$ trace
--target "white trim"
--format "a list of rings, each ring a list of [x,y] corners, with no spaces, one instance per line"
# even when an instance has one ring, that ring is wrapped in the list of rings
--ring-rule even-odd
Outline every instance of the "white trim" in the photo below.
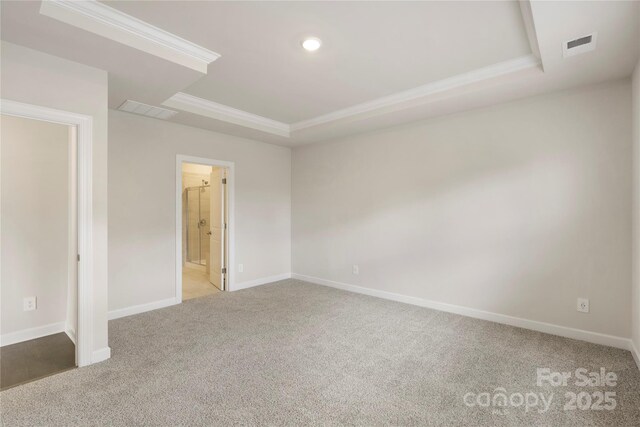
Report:
[[[75,113],[22,103],[10,100],[0,99],[0,112],[4,114],[69,125],[77,126],[77,208],[77,221],[78,253],[81,259],[78,263],[77,338],[78,343],[76,347],[78,366],[91,365],[93,345],[93,248],[92,239],[93,227],[92,204],[93,197],[92,182],[92,169],[93,163],[92,150],[93,142],[92,117]]]
[[[76,346],[76,334],[77,314],[78,264],[77,258],[78,254],[77,216],[78,212],[77,199],[78,167],[77,150],[77,127],[71,126],[68,133],[68,161],[70,166],[68,172],[68,177],[67,181],[69,198],[68,203],[68,236],[67,240],[68,244],[67,257],[67,282],[66,315],[65,332]]]
[[[94,0],[77,1],[73,0],[49,0],[42,1],[40,9],[41,14],[104,37],[187,67],[200,72],[206,74],[208,64],[218,59],[221,55],[178,36],[111,7],[102,2]]]
[[[299,280],[352,292],[419,306],[460,315],[489,321],[555,335],[628,350],[631,350],[631,339],[593,332],[510,316],[451,304],[374,289],[293,273],[292,277]]]
[[[181,303],[181,298],[179,301],[176,297],[166,299],[123,308],[109,311],[108,316],[109,321],[154,310],[169,307]],[[291,278],[291,273],[285,273],[283,274],[243,282],[230,286],[229,290],[234,291],[239,290],[274,282]]]
[[[0,338],[0,346],[5,346],[22,342],[58,333],[65,332],[65,323],[64,321],[41,326],[4,334]]]
[[[509,74],[542,66],[540,59],[534,55],[528,55],[522,57],[481,68],[462,74],[430,83],[425,85],[336,111],[310,119],[288,124],[257,115],[188,94],[180,92],[165,101],[162,105],[198,115],[211,118],[283,137],[290,138],[291,133],[332,122],[365,114],[392,107],[398,109],[407,108],[414,105],[416,101],[427,101],[428,97]]]
[[[227,203],[228,227],[227,234],[228,244],[227,281],[227,289],[234,289],[235,281],[235,245],[235,163],[233,162],[177,154],[176,159],[175,194],[175,215],[176,219],[175,228],[175,246],[176,250],[175,255],[176,269],[175,284],[175,299],[176,303],[182,303],[182,234],[183,230],[182,217],[182,163],[189,163],[222,167],[227,169]]]
[[[161,300],[149,303],[141,304],[123,308],[119,309],[112,310],[108,312],[108,319],[112,320],[124,317],[142,313],[175,305],[180,303],[174,298],[169,298],[167,299]]]
[[[630,339],[630,350],[632,354],[635,361],[637,367],[640,369],[640,352],[639,348],[635,346],[635,344],[632,339],[631,341]]]
[[[110,358],[111,356],[111,351],[110,347],[105,347],[98,350],[93,351],[92,356],[91,363],[98,363],[106,360]]]
[[[199,115],[257,130],[276,135],[289,138],[290,134],[290,126],[287,124],[237,109],[208,100],[184,93],[178,92],[162,104],[162,105]]]
[[[234,287],[229,290],[235,291],[249,288],[266,284],[292,278],[292,273],[284,273],[282,274],[276,275],[237,283]]]
[[[528,39],[531,51],[533,55],[541,60],[541,66],[544,71],[544,65],[542,61],[540,52],[536,29],[531,6],[531,0],[519,0],[520,7],[521,13],[524,23],[525,29]]]
[[[472,84],[496,78],[505,75],[524,70],[539,67],[541,61],[533,55],[528,55],[511,60],[495,64],[414,88],[336,111],[307,120],[295,123],[290,126],[290,131],[294,132],[324,124],[391,107],[404,108],[402,104],[411,103],[422,98],[426,98],[432,95],[448,91]]]
[[[69,338],[74,344],[75,346],[76,342],[76,334],[73,328],[67,327],[65,322],[65,327],[64,331]]]

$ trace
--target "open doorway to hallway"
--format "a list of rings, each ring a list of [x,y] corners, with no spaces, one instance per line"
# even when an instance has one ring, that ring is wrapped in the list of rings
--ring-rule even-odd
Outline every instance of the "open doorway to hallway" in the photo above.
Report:
[[[227,170],[223,167],[189,163],[182,163],[182,300],[186,300],[218,293],[227,289],[227,255],[228,247],[227,226],[228,222],[227,193]]]

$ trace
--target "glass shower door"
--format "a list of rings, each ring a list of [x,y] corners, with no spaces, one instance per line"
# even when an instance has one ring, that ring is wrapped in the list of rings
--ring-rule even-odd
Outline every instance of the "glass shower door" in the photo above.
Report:
[[[186,261],[201,265],[206,265],[209,257],[209,238],[208,234],[210,217],[209,210],[210,187],[208,186],[188,187],[186,190],[186,214],[187,218],[186,243]]]

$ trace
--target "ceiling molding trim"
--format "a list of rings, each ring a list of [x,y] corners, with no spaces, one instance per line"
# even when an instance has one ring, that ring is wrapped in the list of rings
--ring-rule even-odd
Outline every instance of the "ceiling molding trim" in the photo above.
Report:
[[[494,79],[520,71],[535,68],[540,68],[540,60],[533,55],[528,55],[427,84],[422,86],[336,111],[304,121],[288,124],[250,113],[208,100],[180,92],[165,101],[162,105],[183,111],[283,137],[290,138],[292,132],[298,131],[365,114],[375,112],[390,108],[401,109],[415,106],[417,101],[428,101],[430,97],[470,85]]]
[[[541,57],[535,24],[531,7],[531,0],[519,0],[520,8],[525,28],[526,33],[528,38],[530,47],[533,55],[541,60],[541,66],[544,72],[544,64]]]
[[[307,120],[297,122],[291,125],[291,133],[331,122],[390,107],[397,107],[402,108],[402,104],[408,104],[420,99],[476,83],[496,78],[523,70],[540,67],[541,63],[539,59],[533,55],[528,55],[482,68],[477,69],[470,72],[437,81],[405,91],[336,111]]]
[[[200,72],[206,74],[208,65],[222,55],[212,51],[120,11],[95,0],[74,1],[70,0],[43,0],[40,9],[41,14],[68,24],[99,35]]]
[[[221,104],[191,95],[185,93],[179,92],[167,100],[162,105],[199,115],[253,129],[287,138],[290,136],[290,126],[287,124],[240,110]]]

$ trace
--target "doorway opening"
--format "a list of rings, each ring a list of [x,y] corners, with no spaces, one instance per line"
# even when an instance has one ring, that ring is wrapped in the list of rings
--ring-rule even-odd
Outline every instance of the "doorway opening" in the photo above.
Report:
[[[0,350],[0,386],[2,390],[74,368],[78,365],[76,342],[78,327],[78,309],[77,158],[77,127],[72,125],[3,114],[0,116],[1,130],[1,233],[2,238],[1,273],[2,312],[1,317],[2,340]]]
[[[229,289],[227,269],[229,240],[229,209],[227,184],[229,176],[228,166],[183,162],[181,166],[182,248],[181,300],[186,300],[215,294]]]

